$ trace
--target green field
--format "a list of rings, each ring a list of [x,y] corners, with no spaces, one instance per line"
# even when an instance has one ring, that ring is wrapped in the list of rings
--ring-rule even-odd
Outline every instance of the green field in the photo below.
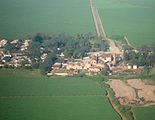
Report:
[[[155,120],[155,107],[136,107],[133,109],[136,119],[137,120]]]
[[[0,70],[0,119],[5,120],[5,119],[10,120],[50,120],[108,120],[121,120],[119,116],[113,109],[109,102],[107,97],[105,95],[105,89],[100,86],[92,77],[77,77],[79,76],[71,77],[50,77],[50,78],[39,75],[37,72],[31,72],[23,70]]]
[[[141,45],[150,44],[155,41],[155,13],[154,15],[155,7],[155,1],[153,0],[95,0],[95,2],[99,11],[99,13],[101,17],[103,25],[108,36],[117,35],[126,35],[133,46],[139,46]]]
[[[90,97],[92,96],[86,97],[83,96],[79,97],[75,97],[70,96],[66,97],[53,97],[25,98],[5,99],[1,99],[0,101],[1,105],[0,110],[1,110],[0,117],[3,120],[7,119],[12,120],[22,120],[20,119],[27,120],[54,120],[103,120],[120,120],[118,116],[114,112],[109,103],[107,99],[103,97]]]
[[[50,35],[52,34],[65,33],[73,35],[79,33],[86,33],[90,32],[95,34],[95,29],[90,9],[89,0],[43,0],[0,0],[0,38],[7,38],[11,39],[27,37],[29,35],[33,35],[37,33],[45,33]],[[154,15],[155,7],[155,0],[95,0],[95,5],[96,4],[98,9],[106,32],[108,36],[117,35],[126,35],[131,43],[135,46],[139,46],[143,44],[151,44],[155,39],[155,13]]]
[[[51,34],[64,33],[70,34],[85,33],[92,32],[90,33],[95,33],[95,31],[91,13],[89,4],[89,0],[0,0],[0,38],[4,37],[13,39],[14,38],[22,38],[27,36],[28,35],[33,35],[37,33],[45,33],[51,35]]]

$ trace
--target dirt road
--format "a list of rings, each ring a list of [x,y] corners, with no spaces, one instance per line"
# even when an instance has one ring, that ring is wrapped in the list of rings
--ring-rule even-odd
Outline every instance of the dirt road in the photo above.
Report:
[[[93,18],[95,24],[96,32],[98,36],[99,37],[103,39],[104,40],[106,40],[106,36],[105,32],[103,28],[102,22],[99,15],[98,11],[94,3],[93,4],[93,0],[90,0],[90,4]]]
[[[93,4],[93,0],[90,0],[90,5],[91,9],[94,22],[96,30],[97,35],[100,39],[101,37],[101,40],[108,40],[109,45],[110,47],[109,48],[110,52],[115,53],[120,53],[120,51],[118,47],[117,47],[115,43],[112,39],[108,39],[106,36],[105,30],[104,30],[102,22],[97,9],[94,3]]]
[[[133,46],[132,46],[127,38],[127,36],[124,36],[124,38],[126,41],[128,46],[132,47],[133,48],[135,47]]]
[[[115,53],[120,53],[121,52],[119,48],[116,46],[115,42],[111,39],[107,39],[109,43],[109,48],[110,52]]]

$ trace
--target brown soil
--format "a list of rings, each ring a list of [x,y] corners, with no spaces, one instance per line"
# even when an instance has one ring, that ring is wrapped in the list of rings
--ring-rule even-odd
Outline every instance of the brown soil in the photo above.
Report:
[[[114,90],[116,98],[118,98],[118,99],[122,105],[126,105],[126,104],[130,105],[137,104],[147,104],[154,103],[155,105],[155,85],[150,85],[146,84],[146,82],[141,81],[143,80],[137,79],[131,79],[133,80],[128,80],[125,82],[121,80],[111,80],[109,83],[112,89]]]

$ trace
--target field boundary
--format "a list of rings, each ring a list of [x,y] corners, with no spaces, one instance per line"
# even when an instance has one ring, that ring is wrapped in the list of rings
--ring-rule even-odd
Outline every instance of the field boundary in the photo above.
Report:
[[[109,92],[107,92],[108,94],[107,95],[109,102],[114,110],[116,111],[121,118],[123,120],[128,120],[120,111],[117,107],[112,101],[112,99]]]
[[[132,47],[130,48],[136,48],[132,45],[131,45],[127,37],[128,36],[124,36],[124,38],[128,46]]]
[[[103,25],[98,11],[94,3],[93,4],[93,0],[90,0],[90,4],[93,18],[96,30],[96,31],[98,38],[101,38],[101,40],[107,40],[109,45],[109,50],[113,53],[120,53],[120,51],[118,47],[116,46],[115,42],[111,39],[107,38]]]
[[[104,40],[106,40],[106,35],[105,31],[103,27],[102,21],[101,20],[97,9],[94,3],[93,4],[93,0],[90,0],[90,5],[91,9],[94,22],[96,30],[97,35],[100,39],[100,37]]]
[[[22,95],[24,96],[21,95],[17,96],[19,95],[15,96],[0,96],[0,99],[15,98],[32,98],[35,97],[33,98],[46,97],[88,97],[86,96],[90,97],[94,97],[97,96],[108,97],[106,95],[102,94],[85,94],[81,95],[77,94],[73,95],[74,94],[67,94],[69,95],[65,94],[67,95],[44,95],[46,96],[38,95]]]

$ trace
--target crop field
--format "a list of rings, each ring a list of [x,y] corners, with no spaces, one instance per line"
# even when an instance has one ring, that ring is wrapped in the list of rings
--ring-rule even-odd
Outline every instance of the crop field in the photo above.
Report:
[[[105,89],[100,86],[93,78],[76,76],[74,77],[46,77],[39,75],[35,72],[31,72],[23,70],[0,70],[0,119],[5,120],[5,119],[12,120],[22,120],[20,119],[29,120],[52,120],[50,119],[57,120],[114,120],[121,120],[119,116],[113,109],[108,99],[105,95]]]
[[[137,120],[155,120],[155,107],[136,107],[133,109],[136,119]]]
[[[138,46],[148,44],[155,42],[155,13],[154,15],[155,7],[155,1],[153,0],[95,0],[95,3],[99,11],[100,16],[102,20],[103,26],[107,35],[109,36],[116,35],[126,35],[132,45],[137,47]]]
[[[13,39],[14,38],[21,38],[25,37],[29,35],[33,35],[37,33],[53,34],[62,33],[72,34],[83,33],[89,33],[87,32],[95,33],[95,31],[91,13],[89,2],[89,0],[0,0],[0,38],[4,37],[7,38]]]
[[[0,0],[0,38],[7,38],[9,39],[22,38],[39,33],[43,33],[51,35],[52,34],[65,33],[73,35],[80,33],[86,33],[90,32],[95,34],[95,29],[91,13],[90,7],[89,0],[66,0],[68,1],[62,0],[27,0]],[[117,35],[126,35],[132,45],[137,47],[141,45],[152,44],[155,40],[155,13],[154,15],[155,7],[155,0],[94,0],[96,4],[100,14],[105,31],[108,36]]]

